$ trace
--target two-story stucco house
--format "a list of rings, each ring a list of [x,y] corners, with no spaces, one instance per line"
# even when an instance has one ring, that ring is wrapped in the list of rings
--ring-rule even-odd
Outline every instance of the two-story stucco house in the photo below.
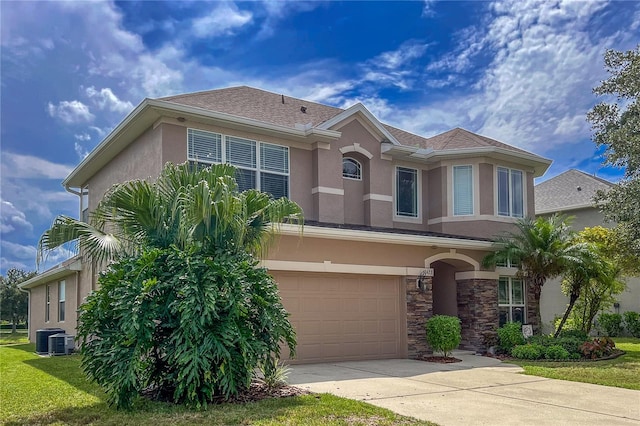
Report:
[[[62,184],[80,197],[81,215],[94,208],[110,185],[130,179],[156,177],[166,162],[230,163],[237,166],[240,188],[256,187],[277,197],[288,196],[303,208],[306,222],[302,238],[298,229],[283,227],[281,235],[263,263],[276,279],[298,337],[298,362],[414,357],[427,351],[424,324],[432,314],[458,315],[463,325],[463,347],[481,349],[483,331],[497,328],[500,318],[527,321],[527,312],[535,309],[521,281],[515,279],[513,269],[482,270],[481,259],[491,248],[491,236],[510,228],[517,218],[534,214],[533,179],[545,172],[551,162],[534,154],[458,128],[428,139],[381,123],[360,103],[345,110],[248,87],[237,87],[154,99],[145,99],[80,163]],[[96,286],[96,271],[79,256],[23,284],[30,292],[30,338],[38,328],[58,326],[73,334],[76,324],[76,308]]]
[[[603,226],[612,226],[613,224],[605,222],[603,213],[598,209],[593,200],[597,191],[607,191],[613,186],[611,182],[575,169],[571,169],[535,186],[535,206],[537,215],[551,215],[557,213],[572,216],[572,228],[579,231],[586,227]],[[541,297],[541,313],[543,329],[550,332],[554,330],[554,319],[563,315],[569,300],[561,291],[561,277],[547,282],[544,286]],[[617,304],[613,309],[619,313],[630,311],[640,312],[640,277],[627,277],[626,282],[626,291],[616,296]]]

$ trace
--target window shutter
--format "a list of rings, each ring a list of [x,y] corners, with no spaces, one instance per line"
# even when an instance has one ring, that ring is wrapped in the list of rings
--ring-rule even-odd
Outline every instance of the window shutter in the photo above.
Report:
[[[193,161],[213,163],[222,163],[221,135],[214,133],[196,130],[194,129],[188,129],[188,159]]]

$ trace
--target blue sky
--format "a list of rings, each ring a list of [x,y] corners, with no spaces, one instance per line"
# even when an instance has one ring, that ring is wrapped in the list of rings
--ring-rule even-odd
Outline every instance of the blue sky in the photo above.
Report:
[[[59,183],[86,154],[142,99],[243,84],[346,108],[359,100],[384,122],[427,136],[460,126],[555,160],[544,179],[573,167],[616,181],[622,171],[602,168],[584,116],[596,101],[590,90],[606,77],[601,63],[605,49],[632,50],[640,40],[640,2],[505,1],[491,2],[426,1],[396,2],[309,2],[263,1],[241,2],[1,2],[1,175],[0,272],[12,267],[34,270],[37,240],[57,214],[78,215],[78,198],[65,192]],[[63,249],[51,255],[45,268],[70,255]]]

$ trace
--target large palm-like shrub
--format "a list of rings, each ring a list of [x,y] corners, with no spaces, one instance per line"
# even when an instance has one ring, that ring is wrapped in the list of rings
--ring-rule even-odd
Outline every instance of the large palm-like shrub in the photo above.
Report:
[[[253,190],[238,192],[233,167],[222,164],[199,170],[187,164],[176,166],[168,164],[155,182],[137,180],[114,186],[95,209],[88,224],[68,217],[59,217],[40,240],[40,251],[44,252],[75,240],[84,254],[94,262],[110,262],[99,278],[99,288],[80,309],[78,335],[82,342],[83,368],[90,378],[104,387],[111,403],[119,407],[130,407],[136,396],[145,393],[178,402],[202,406],[216,397],[229,397],[247,387],[256,366],[273,367],[283,343],[295,354],[295,335],[272,278],[258,266],[257,256],[266,248],[271,231],[282,221],[302,221],[300,206],[284,198],[275,201],[269,195]]]
[[[563,273],[570,264],[577,264],[581,262],[580,251],[585,248],[575,241],[575,233],[571,231],[568,219],[557,214],[550,217],[526,218],[517,221],[516,230],[496,237],[495,244],[495,250],[483,258],[483,266],[489,267],[510,261],[519,265],[519,275],[523,277],[527,286],[527,291],[533,291],[535,310],[535,318],[528,319],[538,326],[540,325],[540,300],[542,288],[546,280],[556,277]]]

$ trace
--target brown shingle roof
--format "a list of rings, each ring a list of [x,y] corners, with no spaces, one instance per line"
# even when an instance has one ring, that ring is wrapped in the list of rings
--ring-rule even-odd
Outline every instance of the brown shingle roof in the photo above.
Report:
[[[597,177],[575,169],[570,169],[557,176],[535,186],[535,208],[536,212],[558,212],[581,206],[593,205],[593,197],[598,190],[606,191],[612,187],[612,183]]]
[[[314,127],[342,112],[342,109],[278,94],[246,86],[234,87],[179,95],[162,98],[160,100],[172,102],[257,120],[266,123],[279,125],[294,128],[296,124],[306,124],[311,123]],[[306,113],[301,112],[301,107],[306,107]],[[281,102],[284,96],[284,103]]]
[[[256,120],[266,123],[295,128],[297,123],[304,125],[311,123],[314,127],[319,125],[344,111],[343,109],[291,97],[246,86],[239,86],[227,88],[184,94],[161,98],[160,100],[201,108]],[[441,134],[427,138],[384,124],[383,125],[402,145],[430,148],[437,150],[467,148],[475,148],[489,146],[499,147],[518,152],[528,152],[520,149],[460,128],[456,128]],[[304,113],[300,110],[303,106],[307,108]]]

